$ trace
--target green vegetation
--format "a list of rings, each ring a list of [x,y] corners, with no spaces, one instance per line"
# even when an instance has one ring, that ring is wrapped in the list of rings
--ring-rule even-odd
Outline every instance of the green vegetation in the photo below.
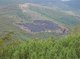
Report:
[[[79,24],[80,24],[79,20],[75,17],[69,15],[63,12],[57,10],[49,9],[45,7],[44,8],[41,6],[29,6],[29,8],[25,13],[20,10],[22,9],[15,7],[14,4],[12,8],[10,7],[3,9],[0,10],[0,59],[80,59],[80,34],[76,34],[80,32]],[[21,22],[27,22],[35,20],[39,20],[37,19],[46,20],[51,20],[58,23],[59,25],[62,24],[60,25],[65,25],[65,27],[70,27],[71,30],[68,32],[71,32],[71,34],[67,36],[63,35],[59,35],[54,33],[45,33],[41,32],[43,33],[31,34],[26,32],[17,27],[15,24]],[[12,31],[8,33],[4,33],[7,31]],[[71,27],[76,27],[75,30]]]
[[[35,39],[29,40],[31,39],[27,40],[19,40],[11,38],[13,34],[12,32],[9,33],[4,35],[0,40],[0,59],[80,59],[80,35],[79,34],[75,35],[71,35],[65,36],[65,37],[58,40],[56,40],[53,38],[43,39],[45,40],[39,39]]]
[[[6,5],[2,6],[0,6],[0,59],[80,59],[80,19],[76,17],[77,16],[79,12],[76,12],[78,11],[71,13],[74,14],[75,12],[75,16],[74,16],[68,13],[67,14],[65,9],[64,11],[61,7],[60,9],[55,7],[52,8],[52,7],[43,6],[35,4],[30,4],[29,3],[28,8],[23,8],[26,11],[24,13],[22,9],[22,8],[20,8],[17,3],[19,2],[13,3],[14,2],[18,0],[16,0],[6,1],[5,4],[4,1],[6,0],[0,0],[0,5],[4,4],[3,3]],[[68,34],[69,35],[62,35],[54,33],[42,32],[34,34],[35,33],[29,33],[23,30],[16,26],[16,23],[25,23],[32,22],[34,20],[50,20],[57,23],[59,25],[69,29]],[[19,0],[22,1],[24,0]],[[10,5],[7,5],[8,4]],[[7,32],[8,31],[10,32]]]

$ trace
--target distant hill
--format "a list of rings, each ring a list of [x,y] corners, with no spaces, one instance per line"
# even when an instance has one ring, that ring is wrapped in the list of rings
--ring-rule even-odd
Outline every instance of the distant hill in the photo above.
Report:
[[[80,0],[70,0],[72,1],[64,2],[71,7],[75,8],[76,9],[80,9]]]
[[[71,31],[74,27],[80,24],[80,15],[78,11],[77,11],[73,8],[65,4],[61,1],[57,1],[47,0],[46,1],[42,0],[36,1],[38,0],[22,0],[24,1],[20,0],[9,0],[3,1],[5,0],[0,0],[0,33],[7,31],[12,31],[16,33],[17,34],[17,38],[27,38],[25,37],[30,38],[37,38],[35,37],[42,38],[46,38],[50,36],[55,36],[53,37],[60,36],[62,35],[58,34],[54,33],[56,32],[48,33],[51,31],[47,32],[44,33],[44,32],[34,34],[26,32],[27,31],[23,30],[16,26],[16,23],[29,23],[34,21],[32,20],[47,20],[57,23],[61,28],[61,26],[65,28],[66,28]]]

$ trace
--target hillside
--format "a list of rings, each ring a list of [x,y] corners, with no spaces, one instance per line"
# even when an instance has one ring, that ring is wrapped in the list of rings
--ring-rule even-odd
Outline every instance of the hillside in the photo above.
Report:
[[[80,5],[79,0],[0,0],[0,59],[80,59]]]
[[[34,39],[24,40],[20,39],[22,40],[18,39],[20,40],[16,39],[13,39],[12,34],[12,32],[8,33],[1,38],[0,39],[0,59],[42,59],[40,58],[45,59],[80,59],[80,34],[77,33],[77,36],[74,34],[75,35],[71,34],[67,36],[65,36],[65,37],[60,39],[60,38],[56,40],[55,39],[55,38],[40,39]]]
[[[15,37],[24,39],[29,38],[46,38],[50,36],[50,37],[55,36],[53,37],[57,36],[61,36],[63,34],[58,33],[61,31],[65,32],[63,31],[68,31],[68,33],[74,28],[80,24],[80,19],[78,14],[72,11],[67,11],[59,8],[55,6],[54,7],[44,6],[39,4],[29,3],[25,3],[21,4],[15,4],[14,6],[14,4],[3,6],[0,8],[0,33],[3,33],[7,31],[12,31],[16,33],[14,34],[18,35]],[[59,29],[57,33],[55,33],[56,31],[51,32],[51,30],[46,30],[49,32],[39,32],[35,34],[29,33],[22,29],[19,28],[21,27],[17,27],[16,23],[22,23],[20,24],[30,23],[34,21],[35,20],[47,20],[51,21],[56,24],[60,27],[61,27],[60,31],[59,32]],[[30,26],[32,26],[31,24]]]

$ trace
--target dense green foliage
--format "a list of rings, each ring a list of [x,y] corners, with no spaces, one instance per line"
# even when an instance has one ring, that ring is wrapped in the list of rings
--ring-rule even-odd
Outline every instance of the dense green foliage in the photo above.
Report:
[[[54,40],[53,38],[49,38],[45,40],[39,39],[41,40],[37,39],[29,40],[22,41],[24,40],[19,40],[15,39],[17,40],[11,39],[12,40],[8,39],[10,40],[7,39],[3,40],[4,38],[11,38],[12,37],[11,34],[13,33],[8,33],[7,35],[6,33],[6,37],[5,35],[3,39],[2,37],[0,40],[0,59],[80,59],[80,35],[77,34],[77,36],[75,35],[70,35],[65,37],[58,40]]]

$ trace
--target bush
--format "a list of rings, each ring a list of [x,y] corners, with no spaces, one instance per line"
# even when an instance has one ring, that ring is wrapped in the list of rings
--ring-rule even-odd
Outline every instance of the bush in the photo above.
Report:
[[[41,40],[36,39],[38,40],[33,39],[33,40],[20,41],[18,40],[14,41],[11,43],[7,45],[5,46],[7,47],[1,48],[0,49],[0,59],[80,59],[80,36],[79,35],[75,36],[74,34],[74,36],[70,35],[66,37],[59,40],[50,39],[44,40],[39,39]]]

